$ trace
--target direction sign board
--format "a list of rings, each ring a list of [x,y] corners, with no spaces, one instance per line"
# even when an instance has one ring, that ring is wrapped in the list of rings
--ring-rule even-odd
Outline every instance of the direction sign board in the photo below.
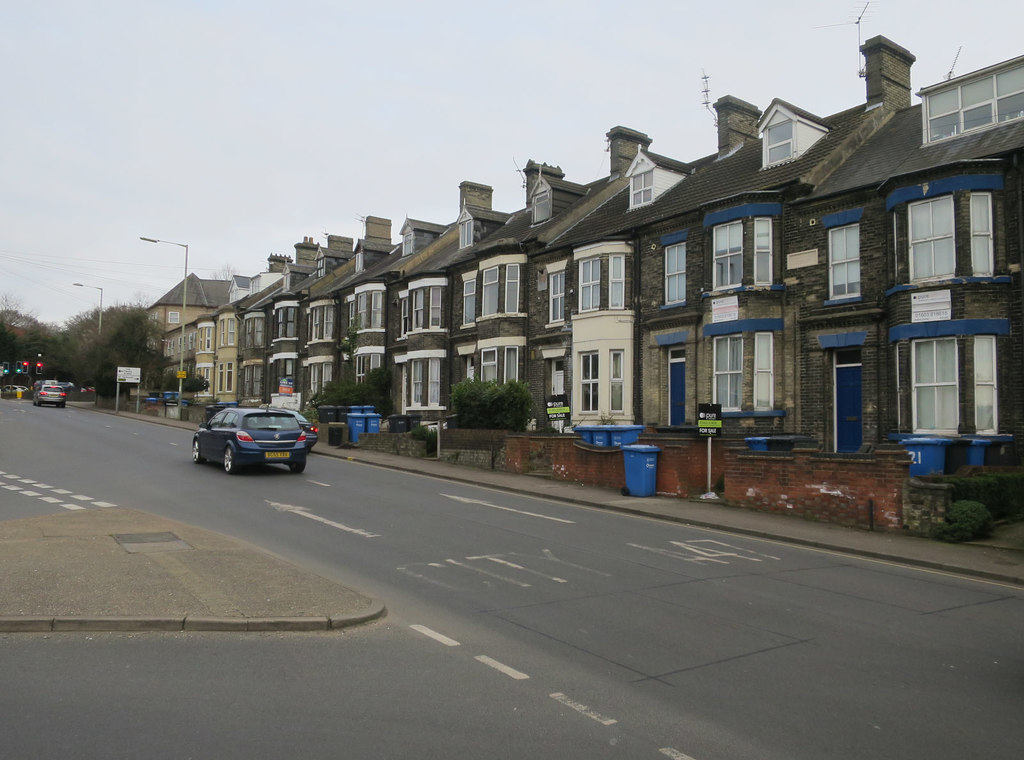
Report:
[[[132,383],[141,383],[141,368],[135,367],[117,367],[116,381],[119,383],[123,382]]]
[[[717,437],[721,435],[722,425],[722,419],[721,404],[702,404],[698,404],[698,416],[697,423],[699,435],[707,437]]]

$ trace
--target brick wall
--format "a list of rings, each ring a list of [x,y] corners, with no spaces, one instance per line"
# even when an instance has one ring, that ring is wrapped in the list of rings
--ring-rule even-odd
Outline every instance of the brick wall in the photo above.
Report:
[[[833,454],[798,449],[791,452],[753,452],[743,448],[727,448],[724,453],[726,475],[724,498],[731,504],[764,511],[797,515],[804,518],[861,527],[873,526],[878,529],[899,529],[903,527],[904,484],[909,474],[909,457],[904,449],[880,450],[871,455]]]

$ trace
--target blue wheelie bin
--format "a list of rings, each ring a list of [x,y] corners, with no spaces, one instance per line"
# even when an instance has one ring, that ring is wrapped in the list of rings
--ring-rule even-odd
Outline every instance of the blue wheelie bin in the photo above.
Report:
[[[902,444],[912,455],[909,473],[912,476],[924,476],[944,473],[945,465],[946,447],[950,445],[951,440],[945,438],[918,437],[903,439]]]
[[[657,459],[660,448],[656,446],[632,444],[626,444],[621,447],[624,455],[624,467],[626,484],[622,491],[624,495],[646,497],[654,495],[656,491]]]

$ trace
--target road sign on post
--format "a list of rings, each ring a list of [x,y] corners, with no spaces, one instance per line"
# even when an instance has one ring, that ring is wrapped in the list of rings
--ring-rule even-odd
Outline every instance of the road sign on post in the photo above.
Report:
[[[141,383],[141,368],[133,367],[117,367],[117,374],[116,379],[118,383],[124,382],[131,383]]]
[[[721,436],[722,424],[722,413],[720,404],[698,404],[698,433],[707,439],[707,485],[706,492],[702,495],[701,499],[716,499],[717,495],[712,491],[712,438]]]

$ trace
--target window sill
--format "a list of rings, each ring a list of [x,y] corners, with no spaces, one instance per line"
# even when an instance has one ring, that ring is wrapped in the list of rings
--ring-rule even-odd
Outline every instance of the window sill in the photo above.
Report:
[[[677,308],[685,307],[688,303],[684,300],[685,301],[680,301],[664,304],[659,307],[660,310],[669,310]]]
[[[855,296],[847,296],[834,298],[824,301],[824,306],[839,306],[863,302],[863,297],[859,295]]]
[[[734,418],[757,418],[780,417],[786,416],[785,410],[760,410],[756,411],[742,410],[736,410],[728,411],[722,410],[723,417]]]

